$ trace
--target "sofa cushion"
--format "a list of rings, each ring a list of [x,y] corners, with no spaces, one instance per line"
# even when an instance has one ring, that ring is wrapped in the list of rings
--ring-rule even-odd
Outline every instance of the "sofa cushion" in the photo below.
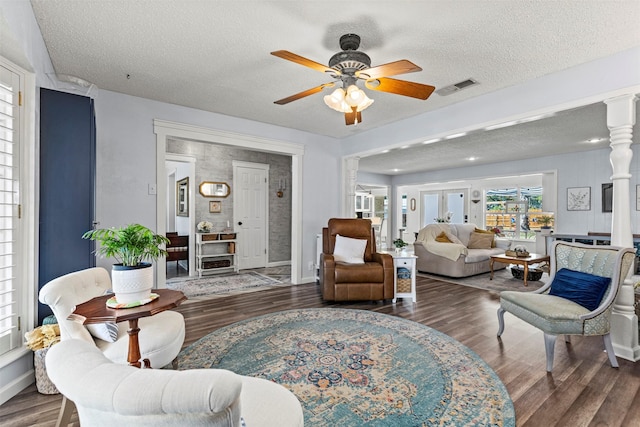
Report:
[[[106,323],[87,324],[86,327],[92,336],[107,342],[114,343],[118,338],[118,325],[114,322],[104,322]]]
[[[464,246],[468,246],[469,241],[471,233],[475,230],[476,226],[475,224],[467,223],[461,224],[449,224],[451,233],[458,237],[458,238]]]
[[[491,249],[494,238],[494,233],[489,234],[483,233],[474,232],[471,233],[468,245],[467,244],[468,249]]]
[[[353,264],[364,264],[364,254],[368,240],[348,238],[337,234],[333,255],[336,262],[343,262]]]
[[[437,237],[436,235],[435,241],[442,243],[454,243],[447,237],[446,232],[442,231]]]
[[[492,240],[491,247],[495,247],[496,246],[495,237],[496,236],[494,232],[489,230],[485,230],[477,228],[475,228],[474,232],[479,233],[487,234],[492,235],[493,239]]]
[[[450,232],[444,231],[442,231],[437,237],[436,235],[435,241],[443,243],[449,243],[462,244],[462,243],[459,238]]]
[[[599,276],[563,268],[555,273],[549,294],[570,300],[586,308],[591,311],[596,309],[599,305],[605,293],[611,282],[611,278]]]
[[[497,255],[505,253],[503,250],[496,248],[491,248],[489,249],[469,249],[466,256],[464,260],[465,263],[473,263],[485,261],[489,260],[492,255]]]

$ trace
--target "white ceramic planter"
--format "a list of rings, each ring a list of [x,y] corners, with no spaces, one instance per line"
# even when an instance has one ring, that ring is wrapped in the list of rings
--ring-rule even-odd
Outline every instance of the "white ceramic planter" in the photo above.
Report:
[[[136,267],[127,267],[120,265],[113,265],[112,270],[112,288],[115,294],[115,297],[118,303],[130,303],[144,300],[150,297],[152,286],[153,288],[153,269],[152,264],[146,263]]]

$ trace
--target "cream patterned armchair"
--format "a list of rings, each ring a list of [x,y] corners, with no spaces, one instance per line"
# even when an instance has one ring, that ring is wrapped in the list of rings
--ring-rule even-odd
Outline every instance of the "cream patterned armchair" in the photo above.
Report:
[[[301,404],[294,395],[282,386],[267,380],[239,375],[226,370],[216,369],[203,369],[179,371],[164,369],[141,369],[126,365],[115,364],[105,357],[100,350],[86,341],[72,339],[63,341],[50,348],[46,358],[47,374],[63,395],[74,402],[78,412],[80,423],[83,427],[108,426],[211,426],[240,427],[245,422],[247,427],[303,427],[303,414]]]
[[[497,336],[501,336],[504,330],[504,312],[508,312],[543,331],[547,362],[547,371],[551,372],[553,367],[555,339],[559,335],[564,335],[568,343],[570,335],[603,336],[605,348],[612,366],[617,368],[618,364],[612,347],[610,335],[610,320],[613,304],[620,288],[634,260],[634,249],[605,246],[591,246],[575,243],[557,241],[552,245],[550,279],[542,288],[532,292],[505,291],[500,293],[500,306],[498,310],[499,330]]]

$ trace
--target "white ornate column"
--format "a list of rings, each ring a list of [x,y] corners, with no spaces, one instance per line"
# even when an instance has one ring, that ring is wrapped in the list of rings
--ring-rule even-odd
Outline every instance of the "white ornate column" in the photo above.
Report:
[[[347,218],[351,218],[355,217],[355,197],[357,182],[357,174],[359,163],[359,157],[351,157],[343,160],[343,193],[344,197],[342,205],[342,217]]]
[[[631,227],[630,186],[630,165],[633,153],[630,147],[632,143],[632,133],[636,115],[636,95],[630,94],[606,100],[607,110],[607,125],[610,131],[610,145],[612,150],[610,154],[610,160],[613,170],[612,180],[613,185],[612,233],[611,244],[615,246],[628,247],[633,247],[633,240]],[[613,307],[611,322],[611,333],[613,346],[616,356],[633,361],[640,360],[640,347],[638,343],[638,318],[635,314],[634,307],[634,289],[632,281],[628,279],[632,273],[630,270]]]

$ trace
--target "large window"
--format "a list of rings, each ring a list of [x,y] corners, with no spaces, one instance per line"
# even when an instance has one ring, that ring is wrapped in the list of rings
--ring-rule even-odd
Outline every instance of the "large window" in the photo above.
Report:
[[[497,228],[501,230],[504,235],[511,238],[531,240],[535,239],[535,231],[541,228],[540,217],[550,215],[542,210],[543,192],[541,187],[525,187],[515,186],[513,187],[487,190],[485,202],[485,227]]]
[[[19,180],[18,133],[20,120],[19,119],[19,76],[0,64],[0,356],[21,345],[21,337],[19,312],[20,290],[18,284],[17,257],[18,241],[17,243],[19,209],[18,188]]]

